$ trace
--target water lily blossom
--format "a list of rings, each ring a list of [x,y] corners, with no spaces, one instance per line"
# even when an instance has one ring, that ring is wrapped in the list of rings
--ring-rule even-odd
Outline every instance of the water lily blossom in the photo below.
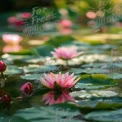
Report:
[[[68,60],[79,56],[83,54],[83,52],[77,52],[77,48],[71,47],[61,47],[53,49],[56,51],[50,53],[53,54],[54,57],[59,59]]]
[[[57,96],[57,94],[53,91],[46,93],[43,97],[41,101],[45,101],[45,104],[48,105],[52,105],[60,103],[63,103],[69,101],[75,101],[75,99],[68,94],[70,93],[66,91],[62,91],[62,93]]]
[[[8,44],[11,45],[15,45],[19,44],[19,43],[22,39],[22,37],[16,34],[3,34],[2,37],[3,41]]]
[[[53,74],[52,72],[48,74],[44,74],[45,78],[41,78],[41,81],[42,85],[50,89],[58,90],[65,89],[70,89],[71,88],[78,82],[79,78],[77,80],[73,73],[70,75],[68,72],[64,74],[58,73],[60,74]]]
[[[24,94],[28,96],[32,94],[33,90],[33,86],[30,82],[26,82],[28,83],[23,84],[20,89]]]

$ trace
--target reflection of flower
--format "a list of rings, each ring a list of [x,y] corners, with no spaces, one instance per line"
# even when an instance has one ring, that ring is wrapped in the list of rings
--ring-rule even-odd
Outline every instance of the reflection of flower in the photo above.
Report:
[[[61,26],[66,27],[72,27],[73,24],[71,20],[61,20],[60,22]]]
[[[69,89],[73,87],[77,82],[79,79],[75,79],[77,78],[73,75],[75,74],[68,75],[70,74],[68,72],[64,74],[58,73],[60,74],[52,74],[54,73],[45,74],[45,79],[43,78],[41,78],[41,81],[42,85],[50,89],[60,90],[61,89]]]
[[[60,32],[64,34],[68,34],[72,33],[72,28],[73,24],[71,20],[61,20],[60,22],[59,20],[58,28]]]
[[[5,53],[12,52],[17,52],[21,50],[23,48],[19,45],[6,45],[3,49],[4,54]]]
[[[55,52],[51,52],[55,58],[57,58],[67,60],[80,56],[80,55],[84,53],[82,52],[80,52],[78,53],[76,48],[70,47],[58,47],[60,48],[55,48]]]
[[[16,34],[4,34],[3,36],[2,34],[2,39],[3,39],[5,43],[9,44],[14,45],[18,44],[22,39],[22,37]]]
[[[42,101],[45,101],[45,104],[53,105],[54,104],[63,103],[69,101],[75,101],[75,99],[68,94],[70,93],[66,91],[62,91],[62,93],[61,94],[57,94],[53,91],[47,93],[43,96]]]
[[[26,82],[28,83],[23,84],[20,89],[24,94],[28,96],[32,94],[33,90],[33,87],[31,83],[30,82]]]

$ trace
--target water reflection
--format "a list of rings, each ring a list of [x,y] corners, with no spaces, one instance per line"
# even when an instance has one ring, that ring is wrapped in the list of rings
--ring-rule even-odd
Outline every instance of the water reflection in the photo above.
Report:
[[[3,47],[3,51],[4,53],[13,52],[17,52],[21,50],[22,48],[22,46],[18,45],[7,45]]]
[[[19,35],[15,34],[3,34],[2,37],[3,41],[7,44],[3,47],[3,51],[4,53],[13,52],[17,52],[21,50],[22,48],[23,47],[18,44],[22,41],[23,38]]]
[[[56,93],[55,91],[51,91],[45,94],[44,95],[42,99],[42,102],[43,100],[45,104],[48,105],[52,105],[60,103],[63,103],[69,101],[75,101],[75,99],[74,98],[70,96],[68,91],[63,91],[60,93]]]

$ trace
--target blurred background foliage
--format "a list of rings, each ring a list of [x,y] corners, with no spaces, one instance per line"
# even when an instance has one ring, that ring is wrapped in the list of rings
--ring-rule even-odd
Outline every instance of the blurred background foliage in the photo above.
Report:
[[[24,28],[19,25],[13,27],[13,24],[12,27],[8,21],[9,17],[14,17],[18,19],[20,23],[22,18],[19,15],[25,12],[27,12],[33,14],[33,9],[36,7],[41,10],[43,8],[47,8],[46,12],[38,14],[33,16],[28,19],[27,20],[28,25],[26,29],[28,31],[30,31],[31,39],[38,39],[37,36],[47,35],[50,36],[60,34],[62,34],[57,32],[59,32],[61,28],[59,26],[61,20],[70,20],[69,25],[69,29],[73,29],[73,32],[77,33],[77,31],[80,31],[80,36],[84,34],[105,33],[114,33],[118,34],[122,33],[122,12],[121,14],[122,8],[122,0],[30,0],[0,0],[0,36],[7,32],[10,33],[10,32],[17,33],[23,36],[27,36],[27,33],[24,33]],[[54,11],[55,16],[54,18],[49,20],[50,22],[49,24],[46,20],[46,22],[36,23],[36,18],[39,19],[43,17],[45,17],[49,14]],[[39,27],[43,27],[42,30],[38,30],[41,32],[37,33],[38,28],[31,26],[33,17],[35,17],[35,21],[34,25]],[[30,40],[25,38],[24,38],[25,42],[28,42],[25,40]],[[43,40],[43,38],[42,37],[38,38]],[[48,31],[49,28],[53,28],[52,29]],[[34,30],[36,32],[33,34]],[[2,43],[1,41],[1,45],[3,45]]]

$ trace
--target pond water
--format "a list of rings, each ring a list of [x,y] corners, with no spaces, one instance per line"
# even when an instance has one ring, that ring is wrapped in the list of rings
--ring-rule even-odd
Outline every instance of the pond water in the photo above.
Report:
[[[7,80],[5,82],[5,86],[0,88],[0,121],[9,122],[45,122],[72,122],[76,121],[79,122],[83,122],[100,121],[100,119],[104,122],[110,121],[115,122],[115,116],[119,116],[117,121],[122,120],[121,116],[119,114],[118,109],[121,113],[122,101],[122,87],[121,83],[122,75],[122,57],[111,52],[111,50],[116,49],[120,49],[121,45],[118,46],[113,43],[114,41],[110,43],[98,44],[92,44],[76,41],[69,41],[70,37],[64,36],[60,36],[53,38],[48,42],[37,48],[37,45],[30,45],[34,42],[27,39],[24,43],[24,40],[21,44],[25,50],[28,46],[28,52],[30,53],[21,52],[21,55],[18,53],[2,55],[1,59],[5,61],[7,65],[7,69],[4,73]],[[40,77],[44,77],[43,73],[51,73],[49,72],[60,73],[58,72],[67,73],[65,72],[73,73],[80,78],[79,82],[71,89],[67,91],[62,91],[48,90],[43,87],[40,81]],[[85,52],[85,54],[69,61],[69,66],[66,66],[66,62],[61,60],[54,60],[50,53],[56,45],[61,46],[76,46],[79,51]],[[33,91],[29,95],[22,92],[20,89],[23,84],[28,82],[31,83],[33,87]],[[42,40],[47,40],[47,37],[38,37],[37,39]],[[112,111],[116,111],[113,116],[112,121],[111,119]],[[98,109],[101,113],[104,109],[105,112],[100,114],[97,114]],[[110,111],[105,119],[104,113]],[[0,47],[3,47],[4,43],[1,43]],[[58,42],[54,40],[60,39]],[[30,50],[34,47],[34,51]],[[31,89],[30,85],[28,89]],[[64,41],[59,42],[63,39]],[[118,44],[120,42],[118,39]],[[74,99],[74,101],[70,101]],[[30,40],[36,40],[35,39]],[[39,43],[39,41],[36,42]]]

